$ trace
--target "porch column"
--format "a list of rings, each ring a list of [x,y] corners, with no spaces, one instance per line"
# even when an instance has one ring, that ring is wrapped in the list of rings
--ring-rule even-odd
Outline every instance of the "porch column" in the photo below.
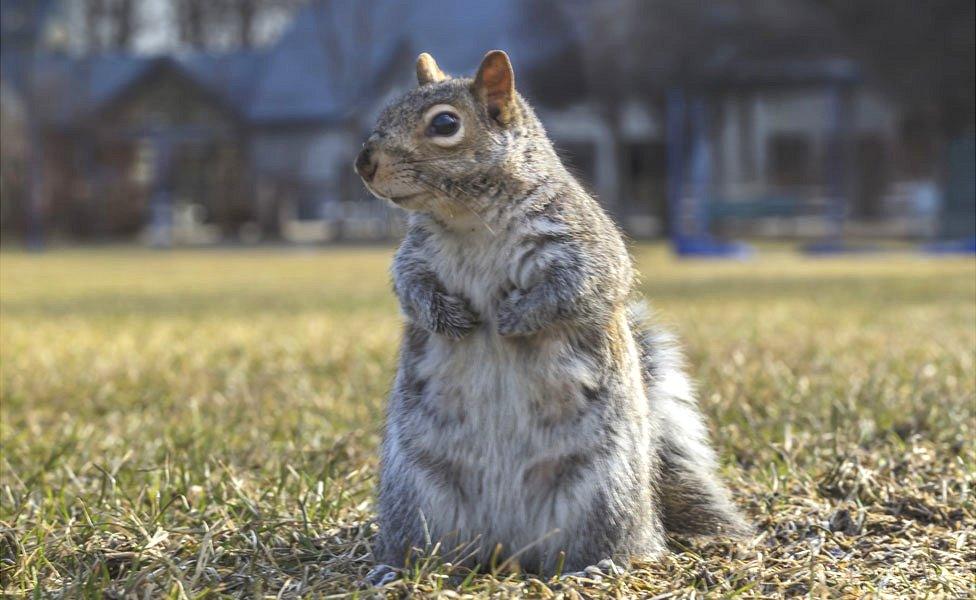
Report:
[[[172,245],[173,208],[172,197],[172,141],[165,136],[157,133],[151,136],[151,146],[153,150],[153,167],[150,202],[149,244],[155,247],[167,248]]]

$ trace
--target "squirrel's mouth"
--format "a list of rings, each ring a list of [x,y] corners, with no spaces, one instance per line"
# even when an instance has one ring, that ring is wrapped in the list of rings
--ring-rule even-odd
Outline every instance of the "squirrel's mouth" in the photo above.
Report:
[[[416,192],[397,196],[386,193],[383,193],[378,190],[369,182],[364,179],[363,182],[368,191],[379,199],[388,201],[398,205],[402,204],[422,195],[424,192]]]
[[[411,194],[393,197],[389,197],[388,200],[396,204],[400,204],[412,199],[419,197],[423,192],[419,192]]]

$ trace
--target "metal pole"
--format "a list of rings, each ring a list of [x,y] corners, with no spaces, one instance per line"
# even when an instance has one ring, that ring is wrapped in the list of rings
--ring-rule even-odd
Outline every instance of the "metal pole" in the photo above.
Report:
[[[172,142],[163,134],[154,134],[152,138],[152,145],[155,154],[153,163],[154,167],[153,182],[150,204],[150,242],[152,246],[166,248],[172,245],[172,221],[173,217],[171,169],[172,155]]]
[[[707,128],[705,102],[701,95],[695,97],[691,105],[691,116],[693,132],[693,143],[691,173],[692,192],[686,202],[690,202],[692,235],[699,239],[704,240],[709,238],[709,196],[711,181],[711,158]]]
[[[28,64],[26,70],[25,84],[26,94],[25,118],[27,122],[28,147],[28,196],[26,222],[26,240],[27,248],[32,251],[41,251],[44,246],[44,224],[43,220],[44,190],[43,171],[44,155],[42,146],[43,138],[36,109],[37,103],[37,96],[34,76],[36,48],[33,43],[27,57]]]
[[[684,191],[684,167],[683,163],[684,141],[684,124],[685,116],[683,91],[679,88],[672,88],[667,95],[666,121],[667,135],[667,161],[668,167],[667,180],[670,235],[674,248],[680,247],[685,237],[685,217],[683,213],[682,198]]]
[[[831,92],[830,113],[829,117],[830,127],[828,156],[826,165],[827,173],[829,238],[828,243],[839,248],[842,242],[846,203],[846,169],[847,149],[846,138],[848,133],[847,128],[846,100],[844,90],[841,85],[835,85]]]

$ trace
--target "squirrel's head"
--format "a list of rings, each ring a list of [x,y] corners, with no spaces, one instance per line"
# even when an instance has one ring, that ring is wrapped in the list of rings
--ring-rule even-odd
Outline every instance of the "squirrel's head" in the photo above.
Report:
[[[406,209],[433,212],[446,217],[463,212],[458,205],[477,211],[493,195],[499,195],[499,186],[512,185],[513,176],[528,169],[525,153],[532,162],[532,152],[525,151],[541,141],[547,145],[544,133],[530,109],[515,90],[513,69],[505,52],[496,49],[485,56],[474,78],[451,78],[443,73],[429,54],[420,54],[416,66],[418,87],[400,97],[384,110],[355,162],[355,169],[371,193]]]

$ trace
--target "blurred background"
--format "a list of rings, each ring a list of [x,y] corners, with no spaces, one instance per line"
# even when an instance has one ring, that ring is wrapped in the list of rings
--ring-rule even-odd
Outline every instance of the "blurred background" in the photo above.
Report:
[[[379,430],[396,366],[402,319],[389,283],[389,265],[403,216],[367,195],[351,164],[384,104],[413,85],[417,53],[429,51],[449,74],[471,75],[490,48],[509,51],[520,91],[533,103],[559,151],[629,234],[640,293],[683,342],[726,478],[760,534],[740,551],[688,539],[687,551],[600,584],[620,597],[972,597],[976,413],[976,193],[974,185],[974,0],[374,0],[2,0],[0,102],[0,597],[347,597],[369,569]],[[433,558],[392,591],[400,596],[433,597],[461,578]],[[459,591],[485,597],[542,596],[539,580],[466,578]],[[756,260],[684,260],[685,256],[742,256],[756,248]]]
[[[4,244],[40,248],[53,243],[137,242],[154,246],[275,243],[310,244],[393,239],[403,225],[398,214],[366,195],[350,164],[383,104],[413,84],[413,61],[420,51],[430,51],[448,73],[470,75],[487,49],[506,48],[515,64],[519,88],[535,106],[561,153],[634,239],[668,237],[680,253],[725,254],[744,249],[729,240],[771,238],[794,240],[810,249],[833,252],[864,241],[905,240],[932,250],[973,250],[976,231],[974,176],[974,4],[971,0],[734,0],[698,3],[676,0],[372,1],[320,0],[2,0],[2,198],[0,222]]]

